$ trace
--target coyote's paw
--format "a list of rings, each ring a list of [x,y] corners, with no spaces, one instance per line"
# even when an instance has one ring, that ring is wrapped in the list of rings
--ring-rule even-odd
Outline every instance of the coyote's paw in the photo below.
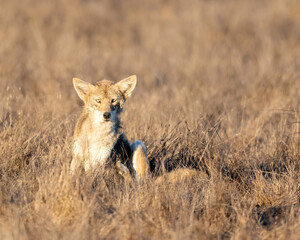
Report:
[[[123,164],[119,161],[116,163],[116,167],[119,175],[120,174],[127,182],[132,183],[132,179],[129,169]]]

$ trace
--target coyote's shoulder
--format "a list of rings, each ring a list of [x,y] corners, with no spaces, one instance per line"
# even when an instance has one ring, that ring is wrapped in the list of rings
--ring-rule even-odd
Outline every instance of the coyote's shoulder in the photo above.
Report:
[[[84,123],[88,118],[88,113],[82,113],[78,120],[77,121],[76,125],[75,126],[74,133],[74,137],[78,137],[80,134],[82,130],[82,128],[84,124]]]
[[[111,163],[121,162],[123,170],[129,168],[131,172],[141,176],[145,175],[148,170],[148,162],[144,145],[140,141],[134,142],[131,146],[124,133],[120,132],[120,123],[119,116],[123,109],[124,104],[136,86],[136,76],[131,76],[116,83],[106,80],[102,80],[94,85],[76,78],[73,79],[74,87],[78,95],[84,101],[84,107],[82,113],[77,122],[74,130],[73,149],[73,157],[70,169],[74,172],[78,166],[83,166],[86,171],[93,170],[98,166],[102,166]]]

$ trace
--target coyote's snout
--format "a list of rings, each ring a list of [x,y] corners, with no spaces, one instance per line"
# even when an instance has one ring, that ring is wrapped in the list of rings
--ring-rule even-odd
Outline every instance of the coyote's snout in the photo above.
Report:
[[[146,153],[146,149],[143,143],[139,141],[135,142],[130,145],[124,133],[120,132],[120,123],[119,116],[123,109],[124,103],[132,93],[136,85],[136,76],[131,76],[122,80],[115,84],[108,80],[102,80],[94,85],[76,78],[73,79],[74,87],[78,95],[83,101],[85,105],[82,114],[78,120],[74,130],[73,157],[71,164],[71,171],[74,172],[78,167],[83,166],[86,172],[94,169],[98,166],[103,166],[110,162],[115,164],[119,172],[128,179],[128,174],[133,174],[139,178],[144,177],[148,171],[148,162]]]

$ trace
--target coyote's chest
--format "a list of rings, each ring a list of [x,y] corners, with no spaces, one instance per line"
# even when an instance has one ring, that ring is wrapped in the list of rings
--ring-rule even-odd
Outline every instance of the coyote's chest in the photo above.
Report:
[[[111,155],[112,150],[115,144],[117,136],[113,131],[109,132],[101,133],[97,132],[92,134],[87,135],[84,139],[79,139],[74,142],[74,153],[80,156],[83,161],[86,170],[92,168],[92,169],[97,165],[104,165],[107,161]]]
[[[106,163],[107,159],[110,157],[112,149],[113,149],[113,144],[107,144],[99,142],[91,142],[90,146],[88,149],[88,155],[90,155],[89,160],[93,167],[99,163],[102,165]]]

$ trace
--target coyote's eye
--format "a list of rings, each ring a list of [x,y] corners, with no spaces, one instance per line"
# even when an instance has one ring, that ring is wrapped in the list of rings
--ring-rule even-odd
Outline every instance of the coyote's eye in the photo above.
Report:
[[[111,102],[114,103],[118,100],[115,99],[112,99]]]
[[[96,102],[100,104],[101,102],[101,100],[97,99],[96,98]]]

